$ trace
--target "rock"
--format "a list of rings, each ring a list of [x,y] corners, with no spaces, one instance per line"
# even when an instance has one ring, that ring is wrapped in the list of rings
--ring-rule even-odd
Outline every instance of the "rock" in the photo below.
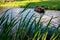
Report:
[[[35,11],[39,13],[45,13],[45,9],[42,7],[36,6],[34,10]]]

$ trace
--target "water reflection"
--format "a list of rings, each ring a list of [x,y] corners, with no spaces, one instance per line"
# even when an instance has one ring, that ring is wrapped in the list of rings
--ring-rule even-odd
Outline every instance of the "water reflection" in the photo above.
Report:
[[[46,25],[50,19],[53,16],[53,17],[58,17],[52,20],[51,24],[52,23],[51,26],[55,26],[56,28],[57,24],[59,24],[60,23],[60,11],[55,11],[55,10],[45,10],[45,13],[44,16],[42,17],[42,20],[41,20],[43,23],[45,27]],[[28,15],[28,18],[33,14],[35,14],[37,18],[38,17],[36,20],[38,21],[39,20],[39,17],[41,14],[38,13],[34,11],[34,8],[29,8],[23,12],[23,18],[30,11],[29,15]],[[9,14],[12,13],[12,18],[15,17],[18,13],[21,12],[24,8],[13,8],[9,10],[7,13],[9,13]],[[31,10],[31,11],[30,10]]]

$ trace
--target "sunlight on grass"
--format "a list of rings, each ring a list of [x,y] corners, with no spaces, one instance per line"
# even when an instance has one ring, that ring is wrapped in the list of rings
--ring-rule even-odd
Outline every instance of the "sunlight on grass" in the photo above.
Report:
[[[17,7],[24,6],[29,3],[32,2],[41,2],[39,1],[16,1],[12,2],[6,2],[5,4],[1,4],[0,6],[7,7]]]

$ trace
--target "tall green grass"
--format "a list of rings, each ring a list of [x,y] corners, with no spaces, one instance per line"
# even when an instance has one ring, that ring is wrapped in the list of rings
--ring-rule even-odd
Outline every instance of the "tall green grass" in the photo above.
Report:
[[[27,14],[24,18],[20,15],[23,14],[24,11],[27,9],[27,6],[29,6],[28,4],[23,11],[19,13],[20,14],[19,17],[17,16],[16,17],[12,18],[12,14],[11,17],[9,16],[9,14],[8,15],[6,15],[8,10],[9,11],[9,9],[5,11],[4,14],[0,17],[0,28],[1,30],[0,30],[0,40],[60,40],[60,30],[59,27],[60,27],[60,24],[58,24],[58,27],[54,31],[49,30],[50,28],[47,27],[52,23],[50,23],[53,18],[53,17],[49,21],[45,28],[42,28],[43,27],[43,23],[41,22],[41,18],[43,17],[43,15],[41,15],[38,21],[36,21],[36,17],[34,16],[34,14],[29,19],[27,19],[27,16],[29,15],[30,11]],[[15,30],[13,30],[15,26]],[[17,19],[16,17],[18,17]],[[33,17],[35,18],[33,19]],[[26,19],[27,19],[27,22]],[[11,18],[9,19],[9,18]],[[9,21],[9,20],[11,20]],[[53,29],[52,30],[53,30]]]

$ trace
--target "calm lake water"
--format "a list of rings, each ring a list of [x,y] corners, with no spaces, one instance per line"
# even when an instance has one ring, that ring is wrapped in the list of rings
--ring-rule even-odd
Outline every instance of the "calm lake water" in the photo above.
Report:
[[[57,17],[57,18],[55,18],[51,21],[51,26],[54,26],[57,27],[57,24],[60,24],[60,11],[57,11],[57,10],[45,10],[45,13],[44,16],[42,17],[41,22],[43,22],[44,26],[46,26],[46,25],[53,15],[53,17]],[[28,15],[28,19],[32,14],[35,14],[36,17],[39,17],[36,19],[38,21],[41,14],[38,13],[34,11],[34,8],[29,8],[23,12],[23,17],[30,11],[29,15]],[[11,14],[11,12],[13,17],[15,17],[19,12],[21,12],[24,8],[12,8],[7,13]],[[5,9],[5,10],[7,10]],[[30,10],[31,10],[31,11]]]

